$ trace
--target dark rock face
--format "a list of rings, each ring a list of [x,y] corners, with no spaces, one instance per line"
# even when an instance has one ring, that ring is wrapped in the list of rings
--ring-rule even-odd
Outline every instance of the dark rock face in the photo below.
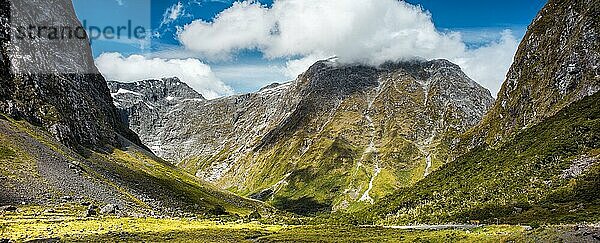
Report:
[[[62,142],[73,148],[85,147],[94,149],[101,148],[105,145],[120,146],[117,138],[119,134],[136,143],[141,144],[136,135],[120,122],[104,79],[95,68],[87,39],[52,40],[43,38],[19,40],[14,37],[17,25],[27,23],[42,26],[68,26],[75,28],[80,26],[70,1],[66,0],[53,1],[47,0],[23,1],[10,1],[2,0],[1,32],[3,38],[0,44],[1,52],[0,65],[0,112],[18,119],[24,119],[31,123],[44,127]]]
[[[85,213],[85,217],[93,217],[97,215],[97,206],[93,205],[89,205]]]
[[[499,93],[496,102],[482,123],[468,140],[468,147],[473,147],[483,143],[495,145],[501,142],[512,134],[524,128],[534,125],[555,114],[568,105],[600,90],[600,17],[600,1],[594,0],[550,0],[533,21],[520,45],[513,64]]]

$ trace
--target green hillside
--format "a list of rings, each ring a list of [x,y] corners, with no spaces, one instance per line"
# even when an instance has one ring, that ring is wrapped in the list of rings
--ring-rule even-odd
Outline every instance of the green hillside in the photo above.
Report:
[[[573,104],[540,124],[524,130],[510,138],[499,148],[479,147],[454,161],[445,165],[412,187],[401,189],[394,194],[381,200],[372,207],[357,213],[335,215],[336,219],[357,224],[407,224],[415,222],[426,223],[461,222],[469,222],[473,220],[492,223],[541,223],[594,222],[600,219],[600,148],[600,92]]]
[[[27,205],[37,205],[51,208],[66,204],[90,203],[101,207],[107,204],[117,204],[124,215],[146,214],[175,215],[205,215],[236,214],[245,215],[257,210],[266,213],[271,210],[259,202],[239,197],[231,193],[220,190],[181,170],[157,158],[131,143],[125,150],[107,147],[105,152],[88,151],[82,156],[54,140],[47,132],[24,121],[17,121],[2,115],[0,119],[0,166],[4,169],[0,173],[0,204]]]

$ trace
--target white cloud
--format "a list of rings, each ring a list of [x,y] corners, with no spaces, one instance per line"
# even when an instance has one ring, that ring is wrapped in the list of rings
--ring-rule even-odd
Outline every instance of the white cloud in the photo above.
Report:
[[[239,50],[256,49],[260,51],[268,58],[285,58],[302,57],[297,60],[289,61],[286,75],[292,77],[303,71],[317,58],[338,56],[340,62],[359,62],[376,65],[389,60],[400,60],[418,57],[429,59],[444,58],[456,62],[463,62],[465,72],[496,93],[495,87],[502,81],[507,70],[504,64],[511,61],[516,47],[515,42],[506,34],[501,41],[477,50],[469,50],[463,41],[460,33],[438,31],[432,22],[431,15],[420,7],[396,0],[275,0],[271,9],[255,1],[235,2],[232,7],[222,12],[211,22],[197,20],[185,26],[178,34],[179,39],[184,47],[206,58],[217,59],[228,59]],[[484,61],[481,67],[476,65],[477,61]]]
[[[491,91],[493,96],[496,96],[513,61],[514,55],[520,42],[512,35],[511,31],[504,31],[500,40],[474,50],[469,50],[461,57],[451,59],[462,68],[468,76],[477,81]]]
[[[304,72],[312,65],[317,61],[326,59],[327,57],[326,55],[322,54],[312,54],[299,59],[290,60],[286,62],[286,67],[284,70],[284,75],[285,75],[290,78],[295,78],[300,74]]]
[[[161,22],[161,26],[172,22],[176,20],[181,16],[184,14],[184,10],[183,5],[181,2],[177,2],[179,3],[173,5],[164,11],[163,18]]]
[[[225,10],[218,15],[214,23],[209,23],[202,20],[197,20],[187,25],[178,33],[180,41],[184,44],[184,46],[209,58],[216,59],[228,59],[232,53],[237,50],[244,49],[258,48],[265,44],[269,37],[272,21],[267,18],[269,10],[257,3],[243,2],[235,2],[231,7]]]
[[[128,57],[124,57],[118,53],[104,53],[95,60],[97,66],[99,70],[105,77],[108,80],[131,82],[142,80],[162,78],[177,77],[182,81],[189,85],[208,99],[216,98],[221,96],[233,94],[233,90],[222,82],[213,72],[209,66],[196,59],[191,58],[185,59],[171,59],[149,58],[139,55],[132,55]]]
[[[116,1],[119,6],[123,6],[124,4],[123,0],[116,0]]]
[[[235,87],[236,92],[245,93],[254,92],[265,86],[276,82],[281,83],[293,80],[283,75],[283,65],[279,63],[253,63],[251,64],[234,64],[216,65],[212,66],[214,73],[221,79],[226,80],[227,84]]]

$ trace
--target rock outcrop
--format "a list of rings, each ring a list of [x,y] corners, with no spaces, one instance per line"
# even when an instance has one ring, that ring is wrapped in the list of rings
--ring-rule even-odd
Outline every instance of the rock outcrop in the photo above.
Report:
[[[550,0],[534,19],[520,45],[506,79],[499,93],[495,103],[480,125],[475,128],[464,140],[457,150],[463,152],[471,148],[482,144],[497,145],[516,132],[534,125],[555,114],[568,105],[600,90],[600,18],[600,2],[596,0],[570,0],[566,1]]]
[[[176,78],[166,78],[159,80],[150,80],[131,83],[108,82],[109,89],[116,105],[120,108],[119,112],[121,120],[132,129],[136,131],[145,144],[153,150],[158,156],[165,157],[170,157],[169,150],[163,147],[168,145],[168,141],[160,140],[170,135],[161,133],[168,132],[166,133],[178,132],[164,129],[169,123],[169,114],[178,108],[183,103],[190,100],[201,101],[205,100],[203,97],[190,87]],[[174,129],[182,129],[186,124],[178,124],[181,126]]]
[[[87,37],[79,38],[73,35],[65,38],[53,39],[47,36],[20,39],[18,35],[21,26],[33,26],[38,28],[67,27],[74,30],[82,26],[75,14],[71,1],[67,0],[50,1],[46,0],[24,1],[4,1],[2,3],[2,15],[0,22],[2,39],[0,45],[1,52],[0,65],[0,112],[19,119],[24,119],[33,124],[43,126],[62,142],[73,148],[84,148],[101,149],[106,145],[120,147],[118,139],[119,135],[141,145],[137,136],[121,123],[104,80],[94,65]]]

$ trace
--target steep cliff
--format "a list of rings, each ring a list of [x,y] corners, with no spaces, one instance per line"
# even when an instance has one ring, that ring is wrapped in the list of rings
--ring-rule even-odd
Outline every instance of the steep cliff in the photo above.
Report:
[[[176,78],[170,78],[158,80],[149,80],[131,83],[108,82],[109,89],[116,105],[120,108],[119,111],[120,117],[123,122],[137,133],[147,146],[157,155],[161,157],[169,157],[168,149],[163,149],[163,143],[168,142],[160,139],[169,135],[161,133],[177,132],[164,129],[170,122],[168,114],[179,107],[183,103],[189,100],[205,101],[203,97],[190,87]],[[181,124],[175,129],[182,129],[186,124]]]
[[[0,85],[0,112],[18,119],[24,119],[33,124],[43,126],[62,142],[73,148],[79,149],[83,147],[100,149],[107,145],[121,147],[117,138],[119,134],[136,143],[142,145],[136,135],[120,122],[104,79],[95,68],[87,38],[78,38],[74,36],[67,38],[53,39],[46,35],[37,36],[21,39],[17,36],[22,26],[33,26],[37,28],[64,26],[74,29],[81,26],[70,1],[66,0],[52,1],[39,0],[33,1],[7,1],[2,1],[3,14],[1,18],[2,34],[2,43],[0,43],[2,54]]]
[[[243,198],[218,189],[156,157],[143,146],[137,136],[120,119],[105,81],[95,68],[87,38],[52,39],[41,36],[18,38],[20,26],[47,27],[66,26],[74,29],[80,26],[70,0],[0,1],[1,16],[0,107],[0,205],[30,205],[51,210],[66,207],[76,210],[85,210],[84,205],[90,205],[89,210],[109,204],[118,209],[116,213],[121,216],[160,215],[188,216],[196,215],[249,214],[257,209],[266,216],[270,209],[259,202]]]
[[[570,1],[550,0],[529,27],[496,101],[481,123],[463,135],[451,145],[453,157],[458,157],[415,185],[401,190],[382,200],[375,206],[354,215],[341,216],[357,223],[403,224],[417,221],[427,223],[480,221],[490,223],[533,223],[538,224],[553,223],[594,222],[599,219],[600,159],[600,78],[599,68],[600,42],[598,38],[600,9],[600,0]]]
[[[481,144],[496,145],[514,133],[538,123],[551,116],[568,105],[600,90],[600,21],[598,17],[600,13],[600,2],[595,0],[574,0],[562,1],[550,0],[539,13],[530,26],[520,45],[506,79],[493,106],[480,125],[465,137],[460,151],[464,151],[464,147],[473,147]]]

